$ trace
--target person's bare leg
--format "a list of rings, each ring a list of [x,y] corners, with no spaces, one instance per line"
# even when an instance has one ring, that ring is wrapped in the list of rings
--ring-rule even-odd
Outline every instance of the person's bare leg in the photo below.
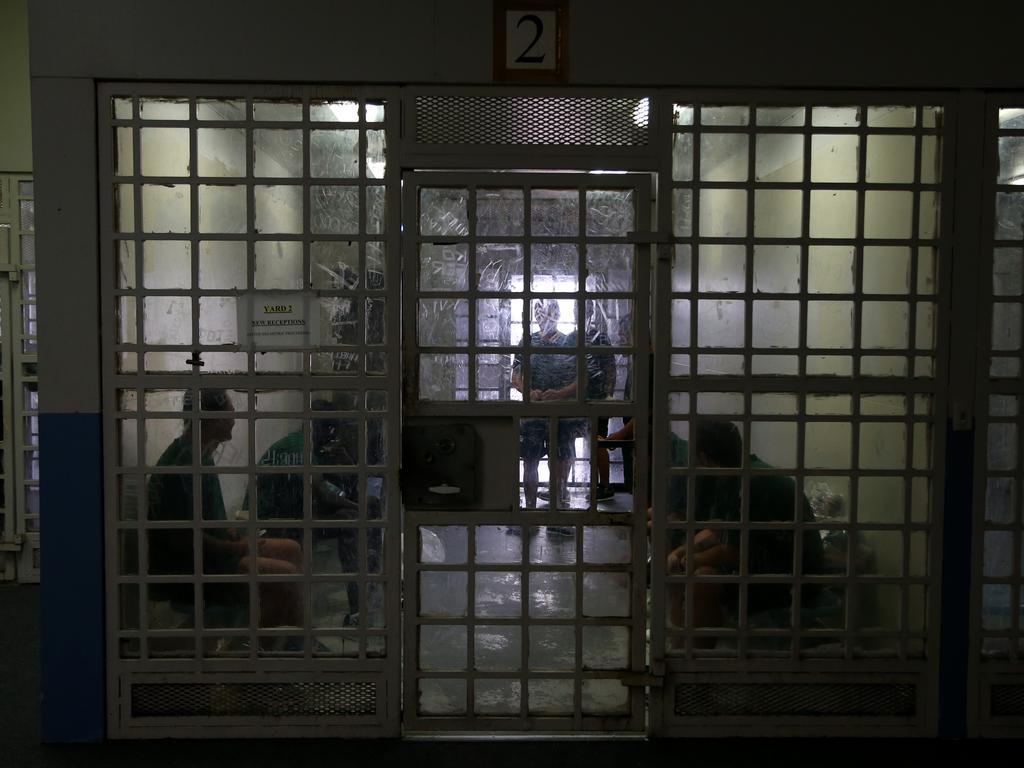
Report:
[[[693,594],[694,628],[698,629],[722,626],[723,618],[721,605],[722,585],[705,582],[698,582],[694,584]],[[713,637],[696,637],[694,641],[694,648],[713,648],[717,639]],[[695,576],[709,576],[715,573],[714,569],[707,567],[695,570]]]
[[[603,487],[609,486],[610,482],[610,460],[608,448],[598,445],[595,451],[595,462],[597,467],[598,477],[598,484]]]
[[[534,509],[537,505],[537,495],[539,483],[539,472],[538,468],[539,462],[537,459],[523,459],[523,478],[525,501],[525,507],[529,509]]]

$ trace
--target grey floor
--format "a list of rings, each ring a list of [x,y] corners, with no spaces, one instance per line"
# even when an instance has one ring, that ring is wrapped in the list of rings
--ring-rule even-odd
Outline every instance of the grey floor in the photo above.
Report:
[[[39,745],[39,588],[2,584],[0,592],[0,768],[58,767],[113,768],[142,766],[215,768],[243,764],[254,766],[328,766],[366,762],[381,765],[418,763],[420,767],[487,764],[488,768],[583,765],[589,768],[626,768],[630,766],[810,766],[814,767],[923,764],[951,761],[1010,765],[1019,764],[1022,742],[911,740],[773,740],[755,739],[604,742],[598,741],[470,742],[393,740],[381,742],[329,740],[247,741],[175,741],[123,742],[87,745]]]

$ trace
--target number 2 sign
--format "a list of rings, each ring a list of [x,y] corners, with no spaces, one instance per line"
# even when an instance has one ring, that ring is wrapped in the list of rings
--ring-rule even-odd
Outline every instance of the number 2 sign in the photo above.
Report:
[[[545,81],[565,82],[567,73],[565,63],[567,51],[567,2],[563,0],[495,0],[494,7],[494,76],[496,80]]]

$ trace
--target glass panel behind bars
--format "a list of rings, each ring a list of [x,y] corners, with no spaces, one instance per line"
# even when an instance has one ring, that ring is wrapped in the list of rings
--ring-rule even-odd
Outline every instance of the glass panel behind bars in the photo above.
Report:
[[[384,102],[362,99],[288,99],[127,97],[112,99],[116,347],[115,423],[117,652],[121,659],[285,657],[368,661],[394,655],[396,593],[387,577],[397,556],[388,527],[395,518],[395,391],[385,376],[396,363],[390,331],[397,317],[385,230],[387,193],[394,173],[387,167]]]
[[[685,103],[674,106],[671,293],[669,315],[668,393],[670,482],[664,492],[666,595],[665,604],[666,652],[670,657],[913,658],[924,656],[928,632],[934,396],[937,354],[942,114],[938,107],[889,105],[722,105]]]
[[[1024,520],[1021,513],[1022,463],[1021,436],[1024,426],[1021,416],[1022,316],[1024,289],[1024,133],[1024,107],[1008,106],[999,109],[995,142],[995,193],[990,286],[991,306],[986,385],[987,398],[977,437],[982,443],[983,514],[981,552],[981,654],[984,659],[1009,659],[1018,662],[1024,657]]]

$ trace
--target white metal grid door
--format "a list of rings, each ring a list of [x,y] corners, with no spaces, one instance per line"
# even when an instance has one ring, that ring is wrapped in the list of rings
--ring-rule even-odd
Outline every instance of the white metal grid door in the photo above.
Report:
[[[643,687],[636,685],[645,666],[645,483],[598,469],[598,437],[637,417],[636,466],[646,467],[648,251],[633,234],[649,228],[649,177],[634,175],[421,173],[404,176],[406,389],[405,414],[417,430],[424,417],[479,427],[480,471],[494,474],[468,506],[405,503],[405,727],[407,731],[641,731],[645,724]],[[407,451],[402,473],[413,471]]]
[[[673,99],[671,137],[662,150],[670,173],[659,211],[671,227],[671,250],[657,263],[653,568],[653,660],[668,671],[661,704],[654,713],[657,734],[724,733],[741,726],[767,733],[892,728],[894,732],[923,733],[934,726],[939,569],[936,560],[942,489],[942,441],[934,433],[945,425],[945,361],[949,225],[940,212],[952,156],[943,138],[950,120],[940,101],[907,94],[876,100],[855,96],[720,95],[692,94]]]
[[[277,735],[304,734],[378,736],[397,733],[399,713],[399,543],[397,486],[399,326],[397,251],[397,175],[387,147],[393,146],[398,109],[393,92],[306,88],[161,86],[104,86],[99,95],[102,176],[104,399],[110,732],[113,736]]]
[[[3,342],[3,486],[0,492],[4,520],[0,528],[0,580],[17,578],[21,583],[39,581],[40,551],[39,522],[38,393],[36,362],[36,308],[34,194],[32,177],[23,175],[0,175],[0,269],[3,273],[0,305]]]
[[[972,713],[972,729],[985,735],[1018,735],[1024,722],[1024,517],[1021,512],[1022,484],[1022,436],[1021,383],[1024,348],[1022,344],[1022,315],[1024,311],[1024,177],[1024,95],[990,97],[986,112],[984,187],[981,248],[979,256],[978,347],[974,497],[972,652],[972,697],[977,697]]]

